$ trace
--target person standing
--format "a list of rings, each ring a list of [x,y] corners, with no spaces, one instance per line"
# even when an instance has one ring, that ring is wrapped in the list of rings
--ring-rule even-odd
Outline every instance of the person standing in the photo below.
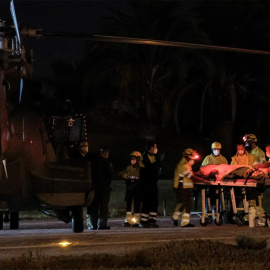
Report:
[[[89,219],[89,225],[88,229],[93,230],[99,229],[100,230],[111,229],[107,226],[108,216],[108,207],[110,199],[111,187],[110,188],[112,177],[112,165],[109,159],[110,152],[108,147],[102,147],[100,150],[100,154],[98,158],[92,161],[92,179],[95,190],[95,196],[93,201],[87,208],[87,212]]]
[[[224,164],[228,164],[228,162],[226,158],[222,155],[221,154],[221,147],[222,149],[221,143],[217,142],[213,142],[211,146],[212,154],[209,155],[205,157],[201,165],[201,167],[208,165],[215,165]]]
[[[249,153],[254,155],[255,159],[258,163],[262,163],[266,162],[266,159],[264,151],[258,147],[257,142],[257,137],[253,134],[248,134],[243,137],[243,142],[244,140],[246,149]]]
[[[209,155],[205,157],[201,165],[201,167],[208,165],[213,165],[228,164],[228,162],[227,160],[221,153],[222,146],[220,142],[213,142],[211,145],[212,154]],[[211,212],[213,207],[215,207],[216,201],[219,197],[219,193],[217,188],[213,186],[211,186],[207,189],[209,193],[208,198],[208,212]]]
[[[123,225],[125,227],[139,227],[140,217],[141,200],[140,177],[140,165],[141,153],[137,151],[134,151],[130,153],[130,165],[128,165],[125,171],[120,173],[121,176],[126,179],[126,191],[125,195],[126,207],[126,216],[125,221]],[[132,203],[133,201],[134,209],[134,216],[133,218],[132,209]]]
[[[266,162],[266,157],[264,151],[258,147],[258,142],[257,137],[253,134],[248,134],[243,137],[243,141],[245,142],[245,146],[248,152],[254,156],[257,163],[254,168],[258,168],[263,165],[262,164]],[[255,188],[257,189],[248,189],[247,192],[247,199],[249,202],[249,206],[252,207],[256,207],[258,217],[261,218],[263,217],[265,212],[262,206],[262,202],[263,190],[259,187]]]
[[[175,169],[173,186],[176,196],[177,201],[177,205],[174,213],[172,217],[172,222],[174,226],[178,226],[178,220],[181,214],[182,216],[181,227],[194,227],[195,225],[190,223],[191,199],[191,193],[194,187],[193,181],[197,181],[206,183],[210,183],[209,182],[194,175],[192,171],[192,166],[195,162],[195,160],[199,157],[195,150],[191,149],[192,148],[187,148],[183,153],[183,157],[177,165]]]
[[[158,205],[158,188],[157,184],[160,170],[161,169],[160,164],[160,160],[157,156],[158,149],[156,143],[152,141],[149,141],[146,146],[147,151],[143,154],[141,162],[140,178],[142,190],[142,201],[141,218],[139,226],[143,228],[157,228],[160,226],[156,224]]]
[[[232,157],[231,165],[247,165],[251,167],[254,167],[257,163],[253,154],[249,154],[245,149],[245,146],[243,142],[241,142],[237,144],[237,151],[236,155]]]

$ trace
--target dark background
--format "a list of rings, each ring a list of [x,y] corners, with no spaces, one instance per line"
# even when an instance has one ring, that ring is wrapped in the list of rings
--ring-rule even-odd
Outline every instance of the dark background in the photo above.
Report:
[[[145,142],[150,139],[157,139],[160,152],[165,152],[163,177],[171,178],[175,164],[178,162],[184,149],[190,147],[198,150],[203,157],[211,152],[210,146],[213,141],[220,141],[223,146],[222,152],[230,163],[230,157],[235,154],[237,142],[247,133],[253,133],[258,137],[259,145],[263,150],[270,143],[269,136],[268,120],[270,100],[269,84],[270,74],[269,56],[216,51],[136,45],[89,42],[73,38],[45,37],[40,39],[28,38],[23,40],[27,51],[33,50],[34,59],[32,77],[24,91],[24,104],[29,105],[39,103],[38,111],[44,115],[72,113],[77,112],[86,114],[88,126],[88,138],[91,151],[96,151],[104,144],[109,145],[116,167],[123,168],[128,161],[128,154],[134,150],[144,151]],[[68,32],[111,35],[177,41],[260,50],[268,50],[270,43],[270,10],[268,1],[27,1],[20,0],[14,1],[17,17],[21,28],[41,28],[49,32]],[[0,15],[4,18],[9,17],[9,1],[1,0],[0,5]],[[72,100],[67,105],[66,99]]]

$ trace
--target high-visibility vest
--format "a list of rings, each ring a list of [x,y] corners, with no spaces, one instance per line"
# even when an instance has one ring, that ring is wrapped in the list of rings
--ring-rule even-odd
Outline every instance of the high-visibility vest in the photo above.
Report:
[[[192,173],[192,168],[187,162],[186,158],[184,156],[176,166],[174,176],[174,188],[178,188],[179,184],[182,183],[184,189],[188,188],[192,188],[194,187],[193,182],[191,179],[193,172]]]

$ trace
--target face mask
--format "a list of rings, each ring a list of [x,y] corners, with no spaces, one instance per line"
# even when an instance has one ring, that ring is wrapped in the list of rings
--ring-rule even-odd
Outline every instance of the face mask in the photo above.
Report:
[[[238,153],[239,155],[243,155],[244,154],[244,150],[239,150]]]
[[[188,164],[192,166],[193,164],[194,166],[195,161],[191,159],[191,160],[188,161]]]
[[[155,148],[154,147],[153,154],[157,154],[158,150],[159,149]]]
[[[214,151],[213,149],[213,153],[216,157],[217,156],[220,154],[220,150],[215,149]]]

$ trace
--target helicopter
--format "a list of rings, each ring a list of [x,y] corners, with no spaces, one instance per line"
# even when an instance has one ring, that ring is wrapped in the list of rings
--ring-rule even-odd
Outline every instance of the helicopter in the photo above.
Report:
[[[62,152],[87,139],[85,115],[80,114],[57,116],[52,116],[49,129],[42,116],[22,103],[22,93],[26,76],[31,71],[31,63],[26,59],[24,47],[21,41],[13,1],[9,1],[13,21],[0,19],[0,76],[1,80],[0,89],[0,151],[1,155],[0,174],[0,229],[3,229],[3,222],[10,222],[10,229],[19,229],[19,211],[38,209],[46,214],[54,216],[67,223],[72,222],[72,232],[83,232],[83,206],[90,205],[93,192],[91,184],[90,162],[74,160],[57,155],[57,149]],[[54,214],[50,214],[53,209]]]
[[[20,30],[17,22],[13,0],[10,0],[10,8],[12,20],[5,20],[0,18],[0,77],[1,81],[0,86],[0,152],[1,156],[0,173],[0,229],[3,229],[3,222],[10,222],[10,229],[19,229],[19,211],[30,209],[38,209],[47,214],[53,209],[57,218],[67,223],[72,221],[72,231],[77,232],[83,232],[83,207],[89,205],[93,197],[93,189],[91,185],[90,163],[57,156],[57,149],[62,153],[78,144],[80,141],[87,140],[86,123],[84,115],[80,114],[60,116],[53,116],[48,127],[41,116],[25,106],[22,100],[25,79],[31,71],[31,57],[27,57],[21,37],[30,37],[34,38],[45,37],[71,37],[92,42],[106,42],[135,44],[153,46],[161,46],[208,50],[226,51],[244,53],[270,55],[269,51],[263,51],[201,44],[113,36],[85,34],[48,32],[42,29],[24,29]],[[7,98],[9,92],[16,93],[12,101]]]

